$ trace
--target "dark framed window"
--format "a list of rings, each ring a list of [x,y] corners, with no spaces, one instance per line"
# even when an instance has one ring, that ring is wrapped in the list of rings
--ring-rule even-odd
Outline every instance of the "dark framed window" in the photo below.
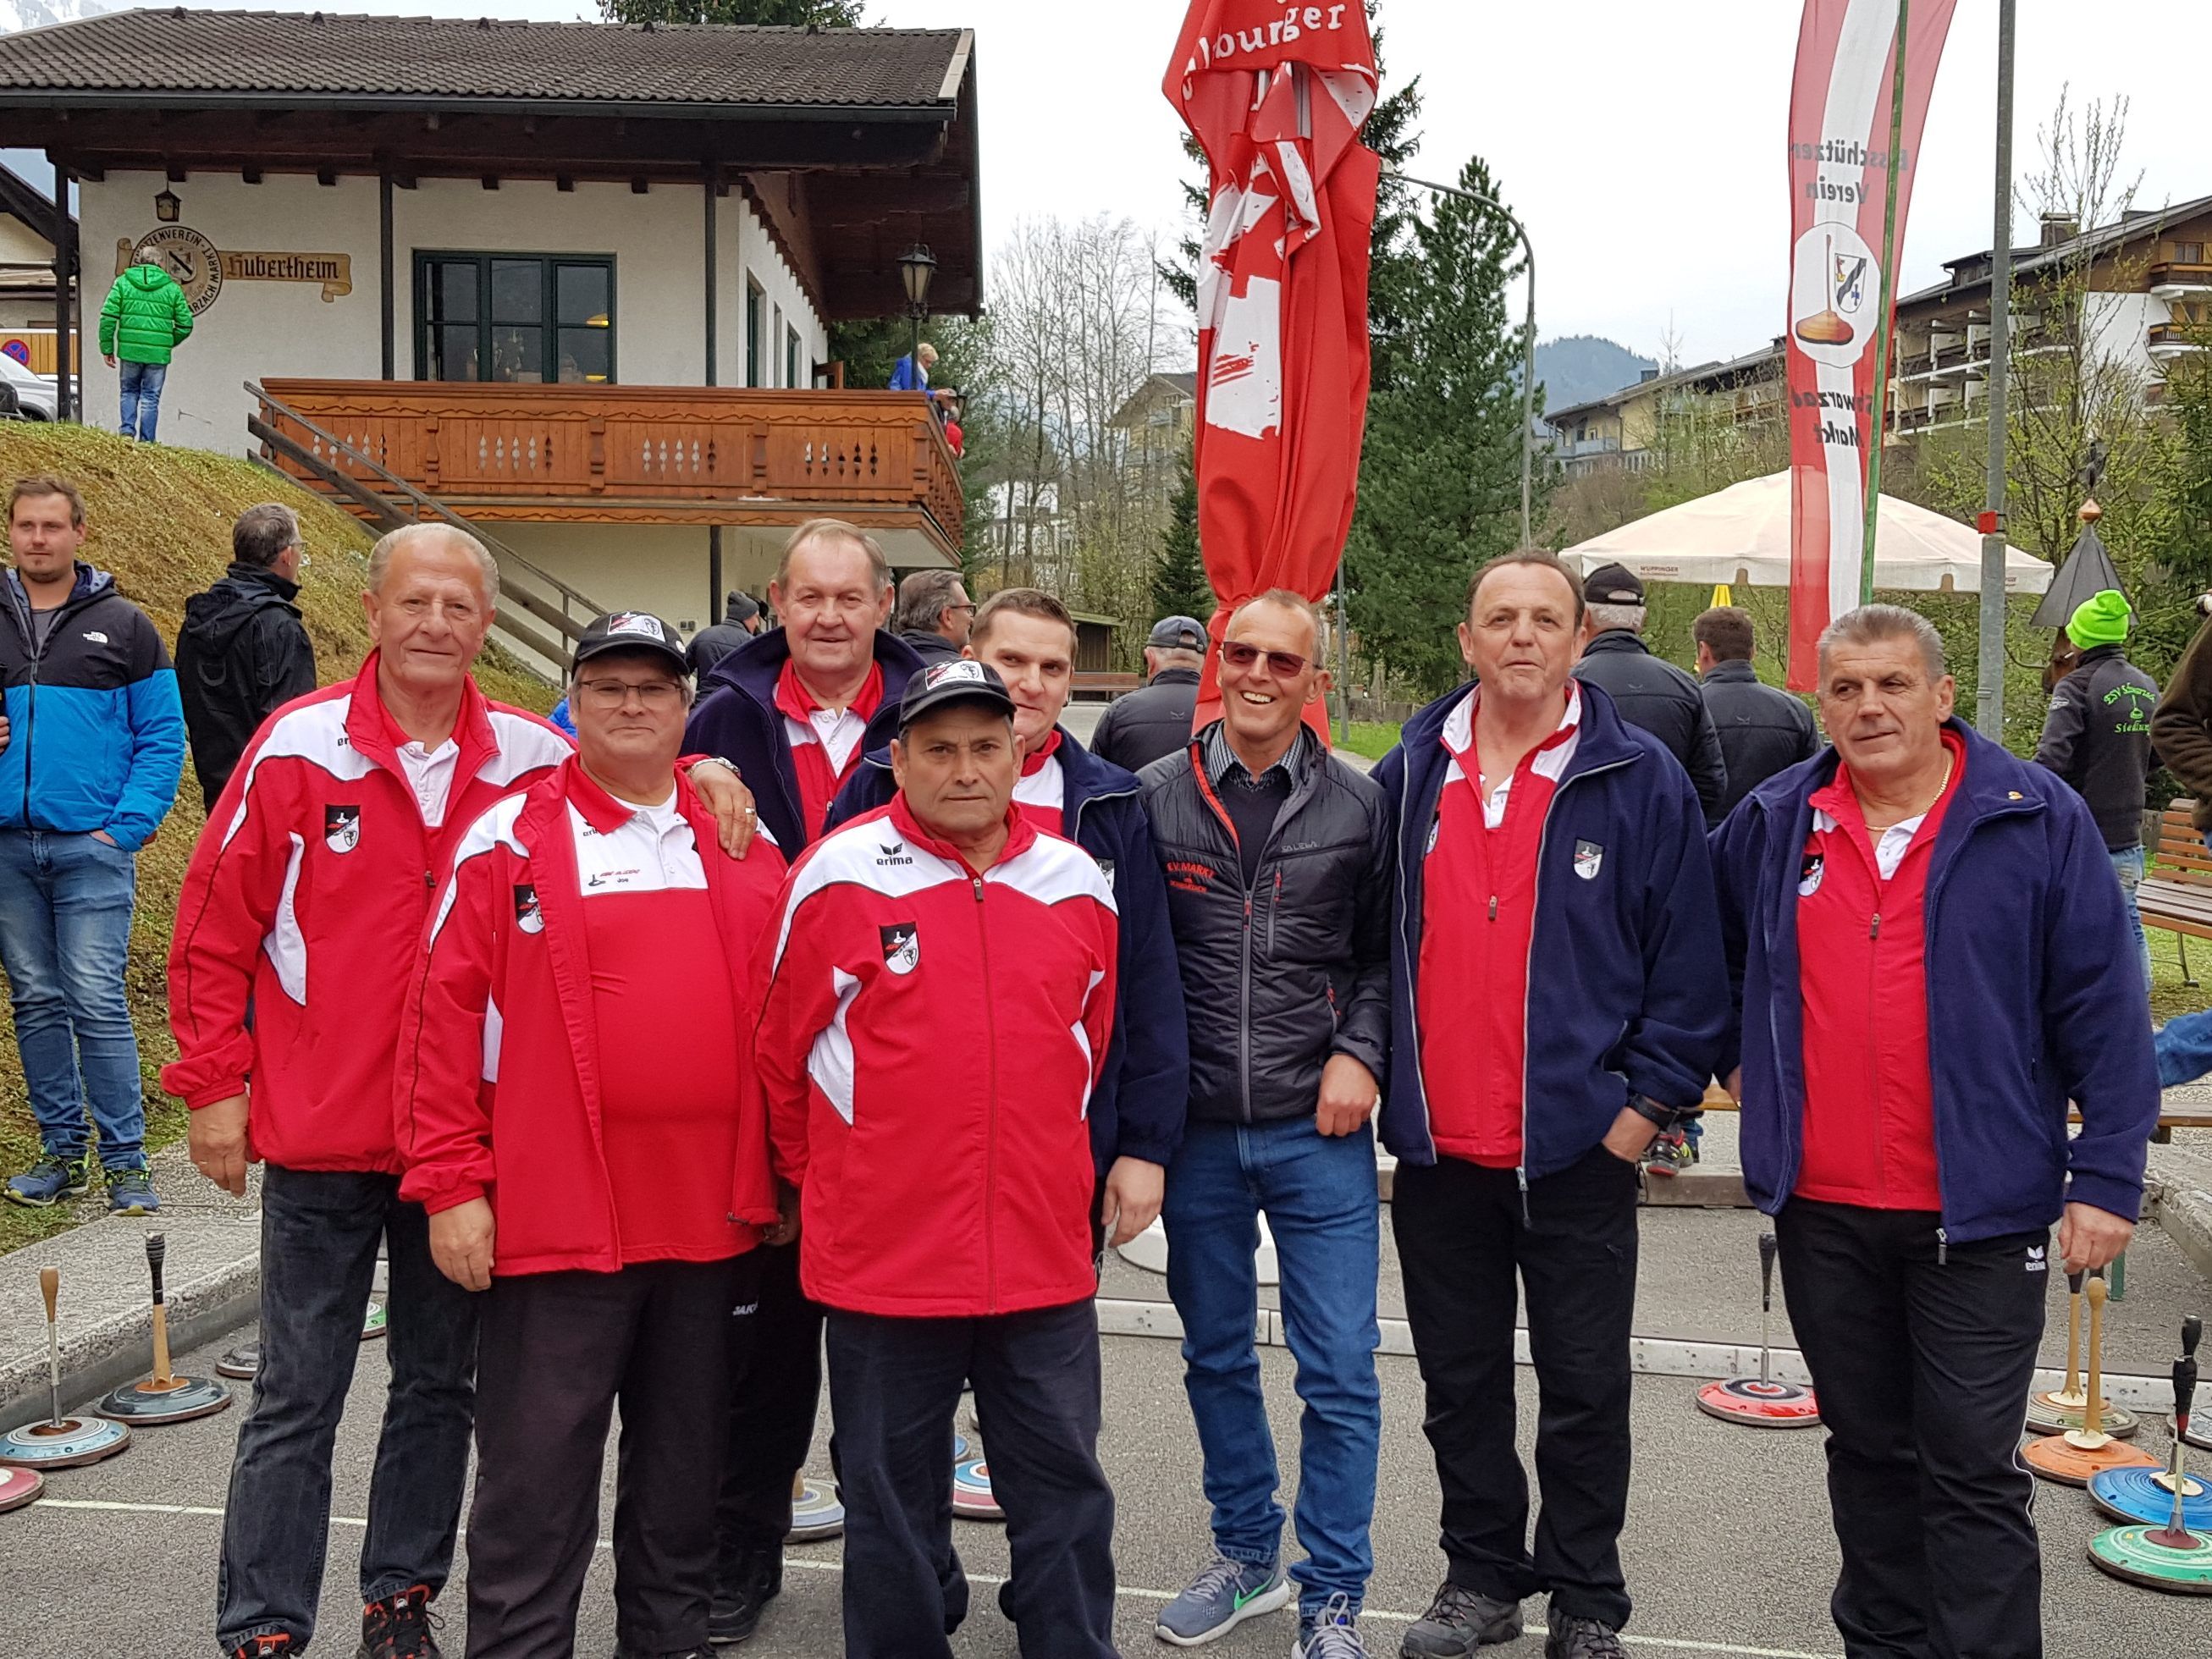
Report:
[[[769,348],[765,337],[766,295],[761,287],[748,277],[745,289],[744,321],[746,348],[746,386],[756,388],[764,386],[764,372],[767,367],[765,354]]]
[[[608,384],[617,380],[614,318],[614,259],[610,256],[421,252],[416,254],[417,379],[535,384],[554,382]]]
[[[797,389],[805,384],[802,379],[803,346],[799,330],[787,325],[785,339],[785,353],[786,363],[785,385]]]

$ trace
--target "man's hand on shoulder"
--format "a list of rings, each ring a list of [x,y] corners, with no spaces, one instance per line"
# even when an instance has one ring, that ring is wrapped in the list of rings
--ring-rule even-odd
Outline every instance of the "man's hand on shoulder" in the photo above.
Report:
[[[2128,1248],[2136,1230],[2135,1223],[2084,1202],[2066,1203],[2057,1234],[2063,1269],[2069,1273],[2098,1271],[2107,1266]]]
[[[246,1190],[246,1170],[252,1160],[248,1143],[249,1104],[247,1096],[242,1093],[191,1111],[188,1131],[188,1149],[191,1160],[204,1176],[234,1197],[243,1197]]]
[[[1316,1109],[1316,1128],[1322,1136],[1339,1137],[1355,1133],[1365,1126],[1379,1100],[1379,1085],[1364,1063],[1348,1054],[1333,1054],[1325,1065]]]
[[[686,774],[690,787],[717,822],[717,840],[723,852],[733,859],[744,858],[758,824],[754,799],[734,765],[724,760],[711,757],[694,764]]]
[[[1132,1240],[1146,1229],[1158,1216],[1164,1199],[1164,1171],[1163,1165],[1130,1157],[1117,1158],[1104,1181],[1100,1220],[1106,1231],[1106,1243],[1117,1247]]]

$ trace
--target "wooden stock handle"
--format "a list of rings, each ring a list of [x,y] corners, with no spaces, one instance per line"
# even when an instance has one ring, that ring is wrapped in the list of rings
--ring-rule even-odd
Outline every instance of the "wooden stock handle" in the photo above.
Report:
[[[52,1324],[58,1320],[58,1306],[59,1279],[59,1270],[51,1266],[40,1269],[39,1280],[48,1322]]]

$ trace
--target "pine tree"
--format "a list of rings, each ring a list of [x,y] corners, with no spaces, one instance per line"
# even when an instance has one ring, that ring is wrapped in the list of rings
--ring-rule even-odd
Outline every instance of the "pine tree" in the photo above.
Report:
[[[1179,459],[1177,487],[1170,502],[1170,519],[1163,536],[1161,556],[1154,570],[1151,589],[1153,619],[1176,615],[1193,617],[1203,624],[1210,619],[1217,600],[1201,562],[1198,525],[1198,494],[1192,451],[1187,443]]]
[[[855,27],[863,22],[864,0],[598,0],[603,21],[623,23],[732,24],[828,27]]]
[[[1407,281],[1387,378],[1379,371],[1370,402],[1357,511],[1346,553],[1352,618],[1362,650],[1419,691],[1435,695],[1455,684],[1464,672],[1448,622],[1462,615],[1467,577],[1474,565],[1519,542],[1522,331],[1508,313],[1508,289],[1520,277],[1519,242],[1505,220],[1494,211],[1446,197],[1429,221],[1417,222],[1405,269]],[[1457,182],[1466,191],[1502,200],[1486,163],[1475,157],[1462,169]]]

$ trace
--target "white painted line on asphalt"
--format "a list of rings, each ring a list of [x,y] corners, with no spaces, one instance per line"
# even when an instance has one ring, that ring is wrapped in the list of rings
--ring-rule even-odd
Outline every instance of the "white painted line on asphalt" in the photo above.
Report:
[[[1760,1349],[1755,1345],[1640,1336],[1631,1338],[1630,1368],[1632,1375],[1701,1379],[1755,1377],[1760,1374]],[[1101,1334],[1181,1340],[1184,1331],[1172,1303],[1103,1297],[1094,1299]],[[2171,1412],[2173,1396],[2171,1378],[2107,1372],[2103,1373],[2107,1398],[2132,1410],[2162,1414]],[[1414,1352],[1409,1325],[1402,1317],[1378,1318],[1377,1354],[1411,1356]],[[1803,1384],[1813,1381],[1799,1351],[1778,1346],[1771,1351],[1771,1375],[1778,1380]],[[1258,1312],[1254,1338],[1260,1346],[1287,1346],[1280,1313],[1264,1308]],[[2034,1387],[2053,1391],[2064,1385],[2062,1371],[2039,1369]],[[1522,1366],[1532,1364],[1527,1330],[1515,1330],[1515,1360]]]
[[[1631,1649],[1652,1648],[1731,1656],[1735,1659],[1839,1659],[1838,1656],[1681,1638],[1658,1638],[1637,1632],[1623,1638]],[[40,1498],[28,1510],[50,1509],[149,1515],[221,1517],[224,1512],[221,1507],[94,1500]],[[842,1560],[822,1559],[786,1552],[785,1567],[833,1574],[842,1573]],[[1116,1596],[1166,1603],[1181,1593],[1119,1583]],[[1388,1611],[1370,1607],[1360,1616],[1378,1621],[1409,1624],[1421,1617],[1417,1613]],[[971,1584],[996,1587],[1007,1582],[1003,1577],[971,1571],[966,1575]],[[366,1518],[332,1516],[331,1525],[358,1529],[367,1528]],[[611,1540],[600,1539],[595,1547],[599,1550],[611,1550]]]

